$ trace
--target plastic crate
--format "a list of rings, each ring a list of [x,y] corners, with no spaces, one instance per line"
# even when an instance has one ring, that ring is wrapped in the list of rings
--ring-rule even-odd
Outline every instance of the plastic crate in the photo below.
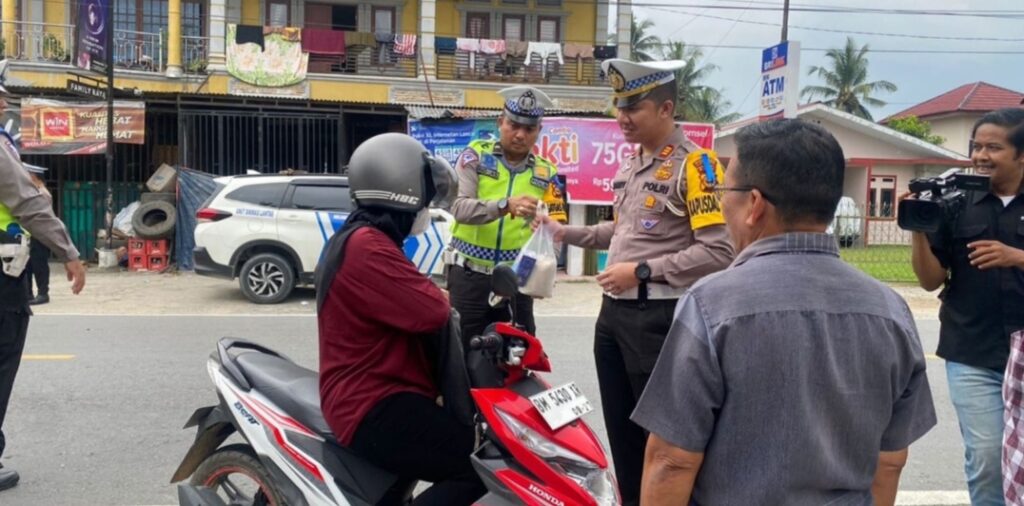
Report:
[[[127,247],[129,255],[140,255],[144,256],[148,254],[147,241],[140,238],[133,237],[128,239],[127,243]]]
[[[168,264],[168,255],[148,255],[147,267],[149,271],[158,271],[164,269]]]
[[[168,247],[168,239],[158,239],[154,240],[152,239],[146,241],[145,254],[149,256],[167,256],[169,252]]]
[[[148,270],[149,259],[146,255],[142,254],[129,254],[129,261],[128,266],[129,270],[134,271],[143,271]]]

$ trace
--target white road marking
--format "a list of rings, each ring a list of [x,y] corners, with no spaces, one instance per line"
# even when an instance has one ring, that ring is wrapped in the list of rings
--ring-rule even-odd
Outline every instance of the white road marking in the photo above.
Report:
[[[937,506],[956,505],[970,505],[970,498],[967,490],[941,490],[919,491],[901,491],[897,493],[896,505],[905,506],[929,506],[933,505]]]

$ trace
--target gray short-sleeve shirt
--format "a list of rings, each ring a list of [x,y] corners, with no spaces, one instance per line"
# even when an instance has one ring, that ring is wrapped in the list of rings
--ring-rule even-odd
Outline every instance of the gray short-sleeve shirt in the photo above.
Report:
[[[741,253],[730,268],[699,281],[678,304],[672,326],[655,369],[631,419],[683,450],[705,454],[692,496],[694,503],[720,505],[782,504],[872,504],[870,491],[879,451],[901,450],[925,434],[936,422],[921,344],[908,306],[894,291],[842,262],[834,238],[822,234],[793,233],[758,240]]]

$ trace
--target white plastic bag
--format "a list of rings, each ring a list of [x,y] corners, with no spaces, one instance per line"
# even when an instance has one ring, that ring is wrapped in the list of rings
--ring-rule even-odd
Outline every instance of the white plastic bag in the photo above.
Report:
[[[537,298],[548,298],[552,296],[554,287],[557,268],[557,260],[554,245],[553,235],[547,223],[542,223],[536,230],[531,238],[521,250],[513,265],[513,269],[518,276],[520,293]],[[546,203],[539,202],[537,210],[537,216],[548,216]]]
[[[113,223],[113,227],[129,237],[134,236],[134,230],[132,224],[132,219],[137,209],[141,205],[141,201],[134,201],[121,210],[114,219]]]

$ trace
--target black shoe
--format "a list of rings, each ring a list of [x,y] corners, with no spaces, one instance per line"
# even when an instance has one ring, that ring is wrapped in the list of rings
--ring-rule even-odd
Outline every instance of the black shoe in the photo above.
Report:
[[[28,305],[36,305],[48,303],[50,300],[48,294],[40,294],[33,298],[28,301]]]
[[[0,469],[0,491],[8,489],[13,487],[17,485],[20,478],[17,472],[13,470],[7,469]]]

